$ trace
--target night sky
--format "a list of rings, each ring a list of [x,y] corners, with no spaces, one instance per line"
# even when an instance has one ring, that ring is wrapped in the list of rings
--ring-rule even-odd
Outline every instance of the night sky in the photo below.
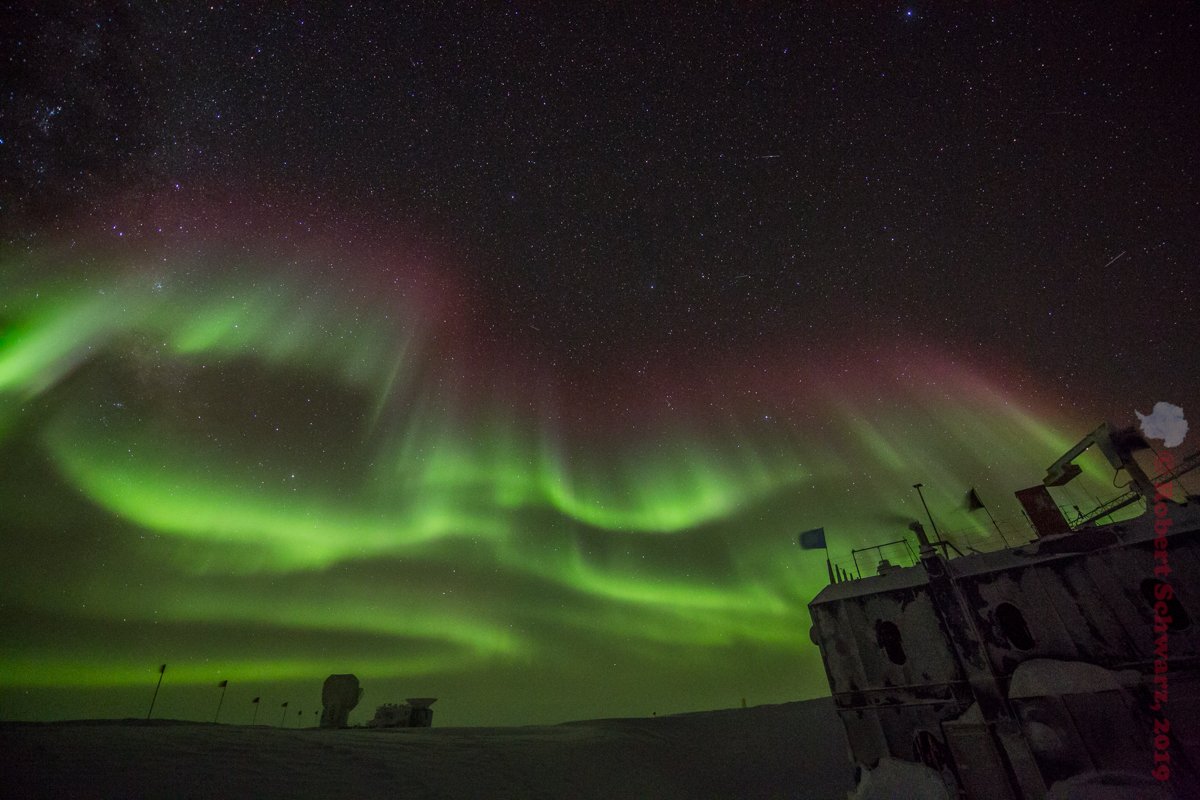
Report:
[[[144,716],[160,663],[170,664],[155,716],[211,719],[222,679],[230,681],[222,721],[249,722],[255,695],[273,724],[284,700],[311,725],[325,675],[353,671],[366,688],[355,722],[384,702],[435,696],[435,724],[516,724],[789,701],[828,693],[805,605],[825,583],[825,554],[796,547],[797,532],[824,525],[832,559],[852,568],[850,548],[901,538],[923,512],[911,484],[920,481],[940,529],[981,550],[1001,546],[986,516],[964,509],[973,485],[1011,540],[1030,536],[1011,492],[1039,482],[1050,462],[1104,419],[1127,425],[1161,399],[1200,419],[1196,293],[1200,242],[1200,8],[1193,4],[819,6],[614,10],[539,3],[409,9],[295,3],[271,12],[218,4],[93,4],[73,12],[9,3],[0,24],[0,513],[0,718]],[[1098,460],[1057,499],[1084,508],[1121,491]]]

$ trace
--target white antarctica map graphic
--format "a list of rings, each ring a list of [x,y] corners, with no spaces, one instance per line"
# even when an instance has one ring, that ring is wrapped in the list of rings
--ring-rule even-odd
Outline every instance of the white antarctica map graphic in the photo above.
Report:
[[[1188,425],[1181,407],[1163,401],[1155,402],[1152,412],[1148,415],[1144,415],[1135,410],[1135,414],[1138,418],[1142,432],[1147,438],[1162,439],[1166,447],[1175,447],[1182,443],[1188,430]]]

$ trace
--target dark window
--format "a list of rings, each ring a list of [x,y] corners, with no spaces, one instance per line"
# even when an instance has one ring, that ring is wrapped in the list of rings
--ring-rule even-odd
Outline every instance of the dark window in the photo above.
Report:
[[[892,622],[879,620],[876,625],[877,644],[884,649],[890,661],[895,664],[902,665],[907,661],[903,646],[900,632],[897,626]]]
[[[1176,587],[1171,585],[1171,599],[1164,599],[1167,609],[1167,617],[1171,620],[1168,624],[1168,631],[1173,632],[1183,631],[1190,627],[1191,623],[1190,617],[1180,601]],[[1161,591],[1157,587],[1164,585],[1162,581],[1152,578],[1148,578],[1141,583],[1141,592],[1153,612],[1155,604],[1159,602],[1157,592]]]
[[[996,619],[1003,634],[1013,646],[1021,650],[1029,650],[1033,648],[1035,643],[1022,612],[1015,606],[1009,603],[1001,603],[996,610]]]

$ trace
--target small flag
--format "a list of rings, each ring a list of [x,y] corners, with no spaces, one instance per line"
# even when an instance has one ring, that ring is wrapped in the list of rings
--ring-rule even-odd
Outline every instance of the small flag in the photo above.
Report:
[[[977,511],[985,508],[975,489],[971,488],[967,496],[967,511]]]
[[[803,549],[824,549],[828,546],[826,544],[825,532],[823,528],[817,528],[800,533],[798,537],[799,546]]]
[[[252,704],[259,704],[261,699],[260,697],[255,697],[252,701],[251,700]]]
[[[166,664],[162,664],[161,666],[160,664],[159,672],[160,674],[164,674],[167,666]]]
[[[282,702],[281,708],[287,708],[289,704],[288,702],[284,702],[283,704]]]
[[[228,680],[223,680],[218,684],[218,688],[226,688],[228,685]]]

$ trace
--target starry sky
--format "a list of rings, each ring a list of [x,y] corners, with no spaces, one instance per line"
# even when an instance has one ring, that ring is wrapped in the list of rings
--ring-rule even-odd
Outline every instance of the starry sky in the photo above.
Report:
[[[1200,412],[1196,335],[1200,10],[1190,4],[951,8],[949,4],[591,9],[516,2],[492,7],[292,3],[276,10],[217,4],[96,3],[75,11],[6,3],[0,36],[6,75],[0,119],[0,561],[0,718],[36,719],[144,716],[162,662],[169,664],[155,716],[211,719],[223,680],[230,681],[222,721],[250,722],[255,695],[272,724],[282,702],[310,725],[326,674],[355,672],[366,690],[352,722],[407,696],[437,696],[436,724],[520,724],[785,702],[828,692],[805,606],[827,581],[824,553],[797,548],[798,532],[824,525],[831,560],[853,570],[852,549],[902,538],[924,512],[911,484],[921,482],[937,525],[956,542],[985,550],[1030,537],[1011,492],[1038,483],[1050,462],[1104,419],[1127,426],[1160,399]],[[1093,458],[1080,481],[1055,492],[1067,513],[1119,493],[1122,480]],[[975,486],[1001,529],[963,503]]]

